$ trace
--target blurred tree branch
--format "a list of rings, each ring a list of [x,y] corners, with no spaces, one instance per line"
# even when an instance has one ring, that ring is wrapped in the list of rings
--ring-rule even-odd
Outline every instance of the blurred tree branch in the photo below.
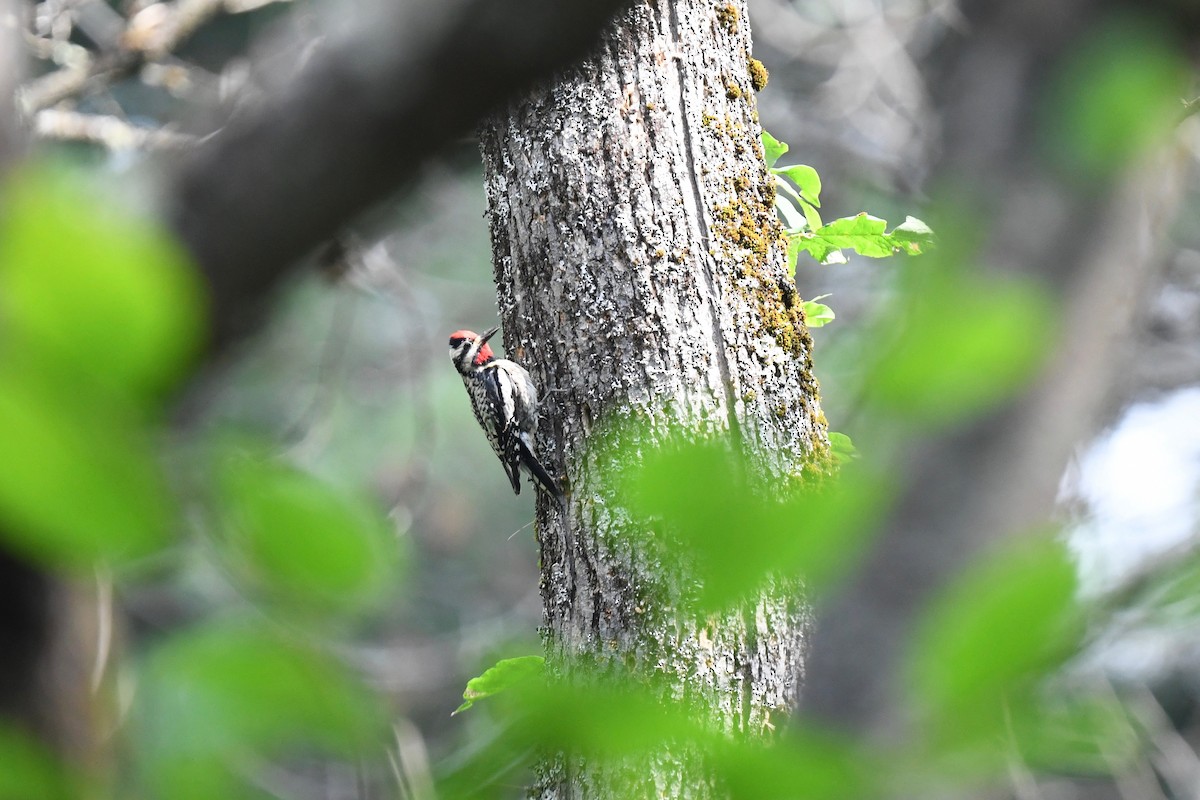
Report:
[[[197,261],[211,288],[215,343],[218,348],[252,325],[263,300],[297,259],[337,232],[340,227],[414,177],[422,163],[453,139],[470,133],[479,119],[543,76],[580,58],[596,41],[602,24],[626,3],[622,0],[562,3],[551,0],[464,0],[456,3],[415,3],[390,5],[315,53],[299,75],[238,115],[186,158],[168,189],[171,225]]]
[[[206,23],[220,13],[242,13],[272,2],[284,2],[289,0],[182,0],[176,4],[153,3],[143,8],[127,21],[113,8],[100,0],[86,0],[69,8],[72,24],[80,29],[97,46],[98,55],[82,47],[75,47],[78,57],[29,83],[21,92],[19,106],[27,116],[99,87],[105,87],[134,72],[146,63],[161,60],[172,53]]]
[[[45,109],[37,112],[33,120],[33,131],[39,137],[65,141],[81,141],[99,145],[113,151],[129,149],[159,149],[178,148],[195,142],[193,137],[164,128],[141,128],[117,117],[108,115],[87,114],[59,109]]]

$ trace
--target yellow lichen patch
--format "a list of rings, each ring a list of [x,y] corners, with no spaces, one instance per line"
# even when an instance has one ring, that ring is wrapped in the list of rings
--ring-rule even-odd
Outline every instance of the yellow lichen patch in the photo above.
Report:
[[[735,275],[740,279],[735,289],[756,310],[761,333],[770,336],[782,350],[798,358],[806,358],[811,351],[811,339],[804,321],[803,306],[793,284],[785,275],[776,275],[768,263],[773,247],[785,247],[774,209],[774,187],[769,181],[761,181],[757,192],[739,189],[730,203],[715,209],[714,229],[724,257],[731,263]],[[734,186],[749,184],[749,177],[734,178]]]
[[[730,204],[715,209],[717,220],[717,230],[724,242],[736,249],[747,250],[760,262],[767,257],[772,240],[772,234],[777,232],[764,225],[761,217],[755,214],[753,208],[744,201],[740,192]],[[732,251],[726,255],[736,256]]]
[[[804,319],[803,304],[790,277],[783,267],[782,251],[787,247],[775,209],[776,192],[774,183],[761,165],[762,151],[758,132],[730,114],[721,119],[706,113],[701,117],[706,133],[724,139],[728,151],[739,156],[742,164],[752,152],[760,167],[744,166],[726,179],[725,202],[713,205],[710,255],[727,268],[729,292],[741,298],[748,317],[746,321],[756,339],[769,341],[796,361],[792,380],[798,382],[802,395],[815,401],[788,405],[771,404],[769,414],[779,414],[787,425],[795,414],[810,417],[814,430],[822,427],[814,418],[819,411],[819,388],[811,369],[812,340]],[[812,461],[818,471],[828,458],[816,446],[804,459]],[[760,393],[750,389],[742,394],[742,401],[749,404],[758,401]],[[765,364],[776,357],[756,347]]]
[[[718,20],[724,29],[730,34],[735,34],[738,29],[738,23],[740,15],[736,6],[732,3],[726,3],[717,7],[716,11]]]
[[[756,92],[761,92],[767,85],[769,78],[769,74],[762,62],[757,59],[751,58],[748,63],[748,70],[751,82],[753,87]]]
[[[807,328],[804,323],[802,305],[793,301],[789,302],[789,296],[795,297],[795,291],[789,282],[775,281],[770,284],[763,283],[759,288],[759,307],[763,331],[771,335],[782,349],[797,357],[803,357],[811,352],[811,339]]]
[[[742,97],[742,90],[732,79],[726,82],[726,97],[731,100],[736,100]]]

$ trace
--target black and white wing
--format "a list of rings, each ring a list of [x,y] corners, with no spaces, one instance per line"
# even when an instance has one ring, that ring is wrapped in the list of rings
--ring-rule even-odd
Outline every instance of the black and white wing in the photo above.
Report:
[[[481,377],[492,412],[488,433],[489,439],[507,474],[515,494],[520,495],[520,433],[515,424],[516,398],[512,379],[507,370],[496,366],[498,362],[494,362],[483,369]]]

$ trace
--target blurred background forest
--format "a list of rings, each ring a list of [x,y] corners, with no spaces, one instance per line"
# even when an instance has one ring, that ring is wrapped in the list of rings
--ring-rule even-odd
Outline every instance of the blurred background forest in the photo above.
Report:
[[[226,350],[191,383],[174,427],[182,439],[243,437],[383,509],[407,553],[404,568],[371,610],[343,624],[335,650],[385,697],[409,771],[455,756],[490,725],[487,715],[452,716],[467,680],[500,658],[539,651],[541,608],[530,496],[514,496],[472,418],[461,384],[446,355],[447,334],[459,328],[485,330],[498,323],[477,142],[468,137],[450,141],[408,186],[349,227],[282,285],[258,329]],[[1158,729],[1185,785],[1199,786],[1200,742],[1200,633],[1195,596],[1172,583],[1179,604],[1157,603],[1162,568],[1195,560],[1200,526],[1200,189],[1200,123],[1181,102],[1167,169],[1178,183],[1149,229],[1166,231],[1161,244],[1125,267],[1136,276],[1090,311],[1131,328],[1102,346],[1103,375],[1055,492],[1085,596],[1131,601],[1118,627],[1103,631],[1075,669],[1154,691]],[[792,147],[789,157],[821,172],[824,212],[842,217],[864,209],[892,221],[926,213],[949,184],[992,180],[1010,148],[1050,148],[1032,130],[974,161],[962,155],[973,124],[989,124],[989,114],[970,104],[1005,109],[1005,96],[964,98],[937,76],[955,58],[972,53],[999,72],[1022,58],[1020,42],[1006,52],[1007,21],[985,14],[999,33],[972,28],[957,3],[932,0],[749,0],[756,52],[771,76],[758,98],[762,126]],[[31,153],[84,165],[107,195],[153,210],[174,159],[197,142],[214,107],[231,114],[300,71],[309,55],[359,12],[351,3],[250,0],[169,5],[93,0],[29,2],[29,26],[20,39],[27,71],[18,96]],[[838,319],[814,332],[816,368],[829,423],[867,449],[872,441],[859,392],[873,323],[902,295],[893,263],[850,258],[848,265],[821,266],[802,255],[795,279],[802,298],[828,294]],[[133,655],[195,620],[230,616],[254,604],[203,537],[182,537],[112,597],[123,621],[115,637]],[[1015,234],[1056,216],[1063,202],[1031,187],[1018,211],[1013,187],[997,185],[991,199],[1009,204],[979,224],[995,223],[993,248],[1020,262],[1026,245],[1040,250],[1019,269],[1037,275],[1042,260],[1055,258],[1038,233]],[[1059,25],[1120,10],[1110,28],[1140,31],[1139,47],[1181,33],[1133,5],[1064,3]],[[290,778],[310,782],[293,796],[355,797],[355,775],[329,766]],[[103,59],[186,20],[168,51],[105,72]],[[1087,240],[1055,245],[1080,250],[1115,230],[1106,210],[1079,211],[1097,223]],[[1051,83],[1034,60],[1022,81]],[[1135,97],[1128,108],[1111,107],[1117,117],[1144,114]],[[948,460],[973,441],[956,441],[937,456]],[[1119,74],[1103,91],[1112,98],[1122,90]],[[88,79],[69,85],[70,71],[83,70]],[[1014,179],[1029,166],[1013,162]]]

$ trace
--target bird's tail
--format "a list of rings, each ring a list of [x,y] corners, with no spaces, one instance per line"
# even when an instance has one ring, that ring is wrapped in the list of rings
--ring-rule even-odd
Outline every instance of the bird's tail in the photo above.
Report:
[[[573,601],[575,595],[576,575],[574,539],[568,517],[566,500],[561,483],[552,477],[523,439],[519,440],[523,462],[539,484],[554,497],[559,508],[565,558],[564,565],[567,575],[569,593]]]
[[[522,462],[540,485],[555,498],[561,509],[565,511],[565,497],[559,482],[552,477],[523,440],[518,440],[521,450]]]

